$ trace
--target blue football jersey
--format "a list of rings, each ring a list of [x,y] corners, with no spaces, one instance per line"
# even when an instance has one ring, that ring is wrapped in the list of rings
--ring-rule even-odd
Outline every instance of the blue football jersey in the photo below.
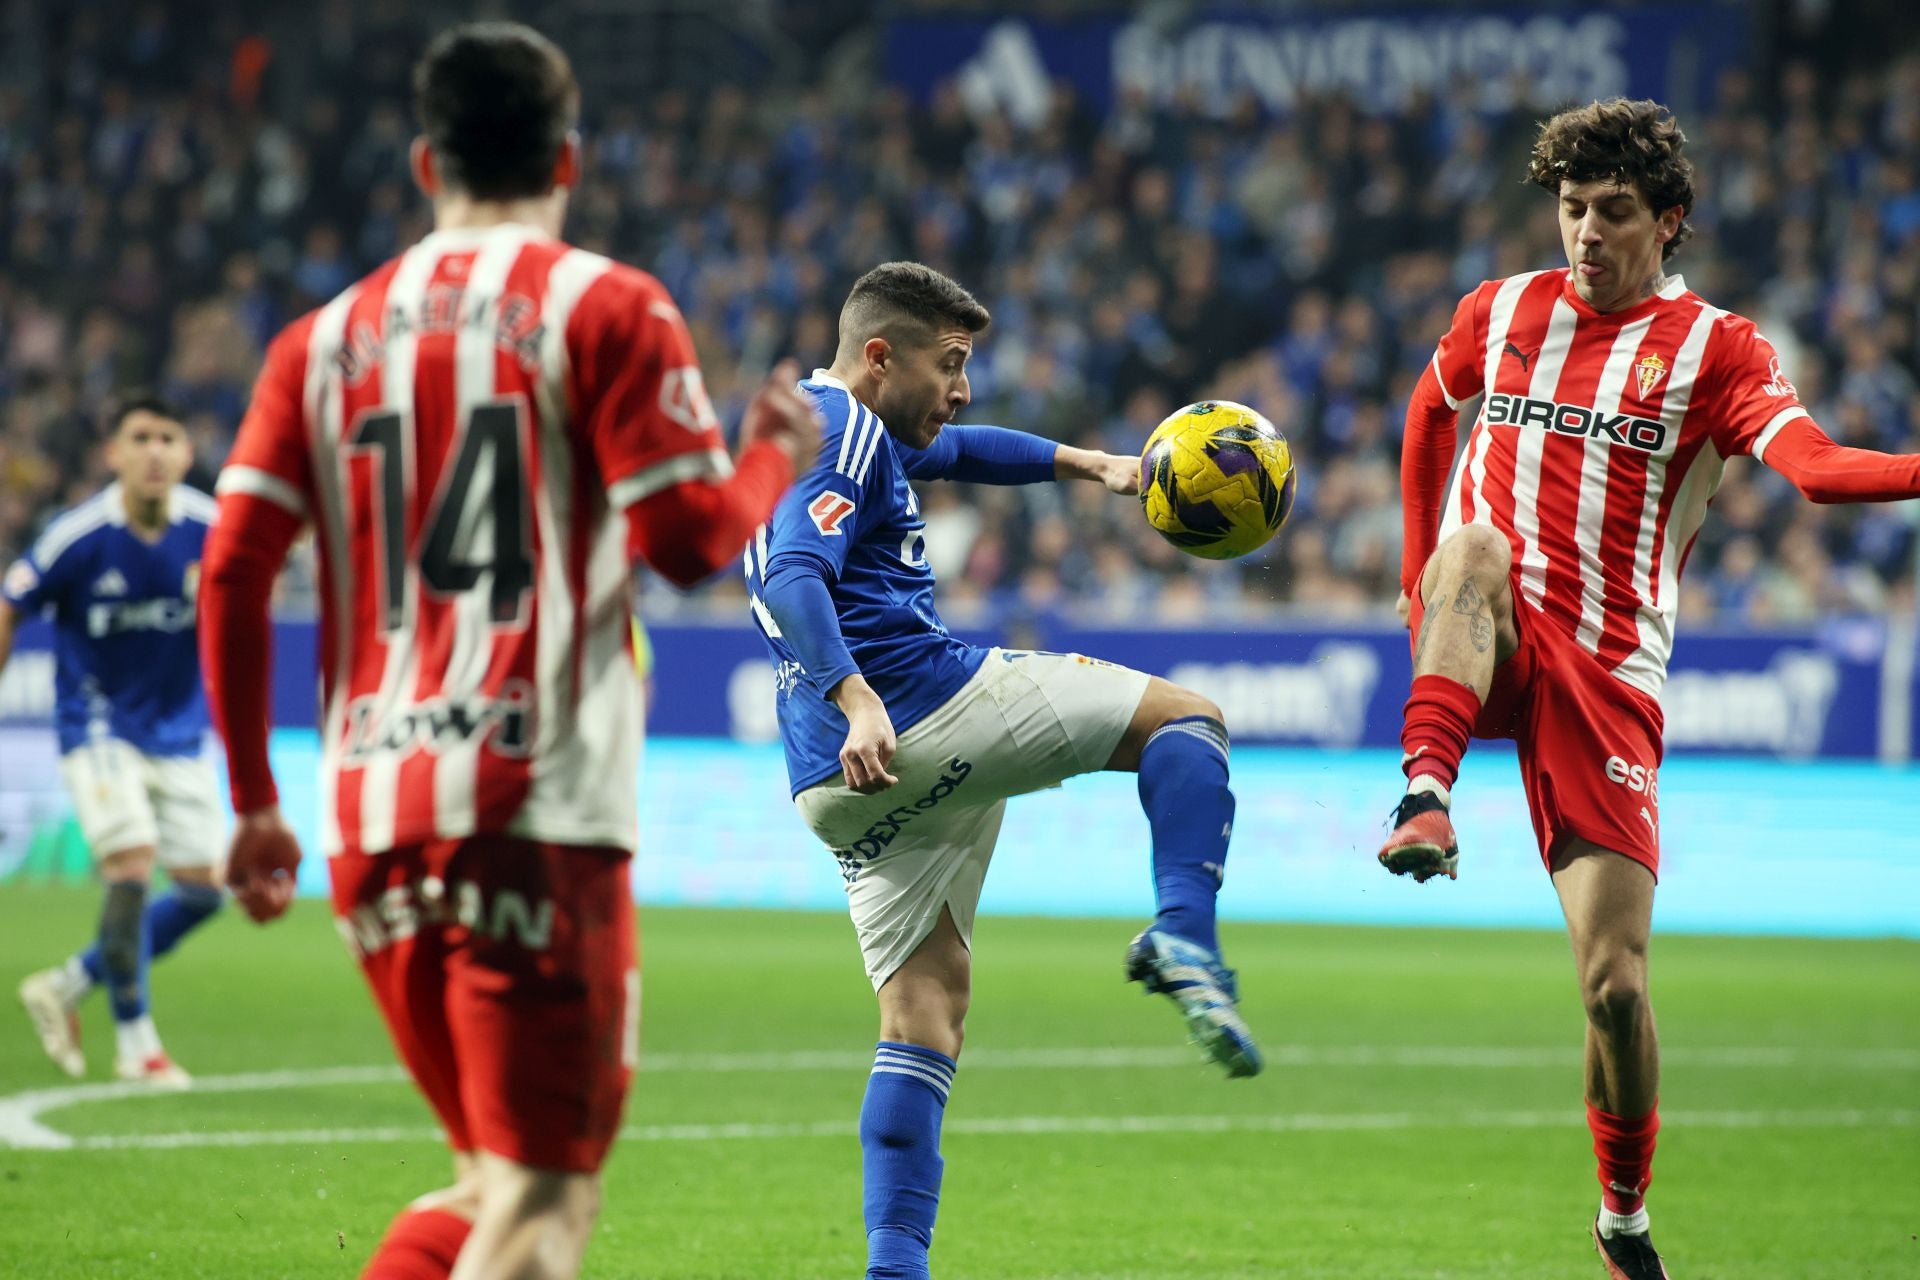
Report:
[[[860,672],[885,704],[896,732],[902,732],[948,701],[979,669],[988,651],[959,641],[948,632],[933,604],[934,576],[924,556],[924,524],[909,480],[940,478],[955,463],[952,443],[940,437],[924,452],[899,444],[839,380],[819,370],[799,385],[826,423],[819,458],[813,468],[798,479],[745,552],[751,612],[766,641],[776,672],[778,716],[794,793],[840,772],[839,754],[848,730],[846,718],[811,680],[761,599],[767,567],[784,556],[805,555],[819,562],[848,649]]]
[[[50,610],[55,627],[56,725],[63,754],[100,735],[119,738],[150,756],[198,755],[208,727],[195,630],[196,597],[202,547],[217,510],[212,497],[183,485],[172,491],[169,529],[151,544],[131,532],[118,483],[53,520],[26,556],[9,568],[2,587],[6,601],[25,617]]]

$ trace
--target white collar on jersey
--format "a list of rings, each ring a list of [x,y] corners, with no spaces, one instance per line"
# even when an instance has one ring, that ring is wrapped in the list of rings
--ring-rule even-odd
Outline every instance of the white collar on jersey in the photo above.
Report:
[[[1688,290],[1683,276],[1676,275],[1667,278],[1666,282],[1657,292],[1657,296],[1663,299],[1670,300],[1676,299],[1684,295]],[[1568,281],[1572,279],[1571,268],[1567,274]]]
[[[829,386],[846,392],[850,392],[849,386],[823,368],[816,368],[808,381]]]

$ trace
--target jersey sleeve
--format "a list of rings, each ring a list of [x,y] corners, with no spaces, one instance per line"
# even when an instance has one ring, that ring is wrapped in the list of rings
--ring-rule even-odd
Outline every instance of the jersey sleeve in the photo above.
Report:
[[[312,458],[307,436],[304,411],[306,363],[312,319],[310,315],[288,327],[271,343],[234,445],[215,485],[219,496],[245,495],[266,500],[304,522],[314,508]]]
[[[1484,390],[1487,308],[1481,305],[1489,290],[1489,284],[1483,284],[1462,298],[1456,307],[1452,322],[1438,344],[1429,366],[1439,390],[1450,408],[1457,409],[1460,404]]]
[[[906,473],[912,479],[948,479],[971,483],[1006,485],[1020,485],[1055,481],[1058,443],[1033,434],[997,426],[975,425],[947,425],[924,451],[896,446]]]
[[[575,409],[611,504],[621,510],[675,485],[695,479],[724,480],[733,467],[682,316],[658,281],[630,268],[615,267],[590,286],[573,310],[567,323]]]
[[[820,454],[814,466],[800,476],[776,507],[769,528],[768,565],[785,556],[805,556],[818,561],[828,583],[837,580],[869,514],[877,510],[882,498],[875,455],[884,445],[885,428],[878,418],[848,395],[844,405],[823,405],[824,428]]]
[[[1783,372],[1777,352],[1749,321],[1735,317],[1716,338],[1715,380],[1709,389],[1714,397],[1710,427],[1717,448],[1723,456],[1752,455],[1764,461],[1765,449],[1788,423],[1811,416],[1799,400],[1796,388]]]
[[[16,611],[25,616],[36,615],[57,603],[66,589],[72,557],[60,555],[63,549],[54,545],[54,531],[50,530],[8,568],[0,581],[0,596]]]
[[[1484,389],[1484,371],[1480,358],[1485,346],[1479,302],[1488,287],[1484,285],[1461,299],[1447,333],[1442,337],[1427,368],[1421,374],[1409,402],[1402,440],[1401,475],[1403,530],[1401,588],[1409,596],[1416,594],[1423,569],[1437,542],[1440,513],[1457,446],[1459,404]]]

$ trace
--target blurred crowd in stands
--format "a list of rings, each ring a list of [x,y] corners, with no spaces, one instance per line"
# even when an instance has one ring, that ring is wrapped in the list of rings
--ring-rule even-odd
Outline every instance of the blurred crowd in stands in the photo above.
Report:
[[[1101,118],[1063,89],[1040,128],[972,114],[950,84],[919,104],[875,75],[752,94],[731,87],[587,101],[587,178],[575,196],[568,238],[655,271],[688,315],[721,416],[728,420],[779,355],[829,362],[838,303],[855,276],[879,260],[911,256],[953,273],[996,317],[973,362],[973,420],[1129,453],[1179,404],[1219,396],[1256,405],[1287,434],[1304,474],[1293,522],[1266,552],[1225,566],[1189,560],[1150,534],[1133,503],[1081,485],[999,491],[935,485],[924,497],[930,554],[955,621],[994,609],[1176,624],[1292,610],[1331,619],[1381,611],[1395,599],[1400,534],[1396,460],[1404,403],[1460,295],[1482,280],[1561,261],[1550,199],[1520,181],[1533,122],[1555,103],[1486,115],[1466,90],[1375,119],[1328,99],[1278,122],[1248,108],[1223,120],[1128,99]],[[47,516],[100,484],[98,426],[117,389],[155,384],[184,409],[207,481],[229,445],[268,337],[424,232],[427,210],[407,178],[407,65],[420,42],[367,28],[335,0],[311,43],[275,46],[249,29],[242,9],[191,24],[168,5],[111,2],[50,18],[40,46],[0,58],[0,558],[20,551]],[[1754,317],[1820,422],[1844,443],[1920,451],[1920,57],[1884,67],[1830,76],[1795,62],[1765,82],[1730,73],[1710,109],[1683,119],[1699,174],[1698,234],[1672,266],[1715,304]],[[1763,467],[1735,462],[1689,565],[1687,620],[1739,625],[1913,607],[1914,507],[1817,509]],[[649,585],[650,611],[738,607],[739,585],[728,579],[686,598]],[[275,87],[299,68],[297,101]]]

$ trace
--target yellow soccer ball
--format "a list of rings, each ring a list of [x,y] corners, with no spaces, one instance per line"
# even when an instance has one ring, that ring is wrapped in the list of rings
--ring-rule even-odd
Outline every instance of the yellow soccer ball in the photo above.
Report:
[[[1279,431],[1263,416],[1247,406],[1227,401],[1206,401],[1181,408],[1162,422],[1149,437],[1142,452],[1140,498],[1148,523],[1175,546],[1192,555],[1210,559],[1228,559],[1246,555],[1268,542],[1287,520],[1297,490],[1297,476],[1289,446]]]

